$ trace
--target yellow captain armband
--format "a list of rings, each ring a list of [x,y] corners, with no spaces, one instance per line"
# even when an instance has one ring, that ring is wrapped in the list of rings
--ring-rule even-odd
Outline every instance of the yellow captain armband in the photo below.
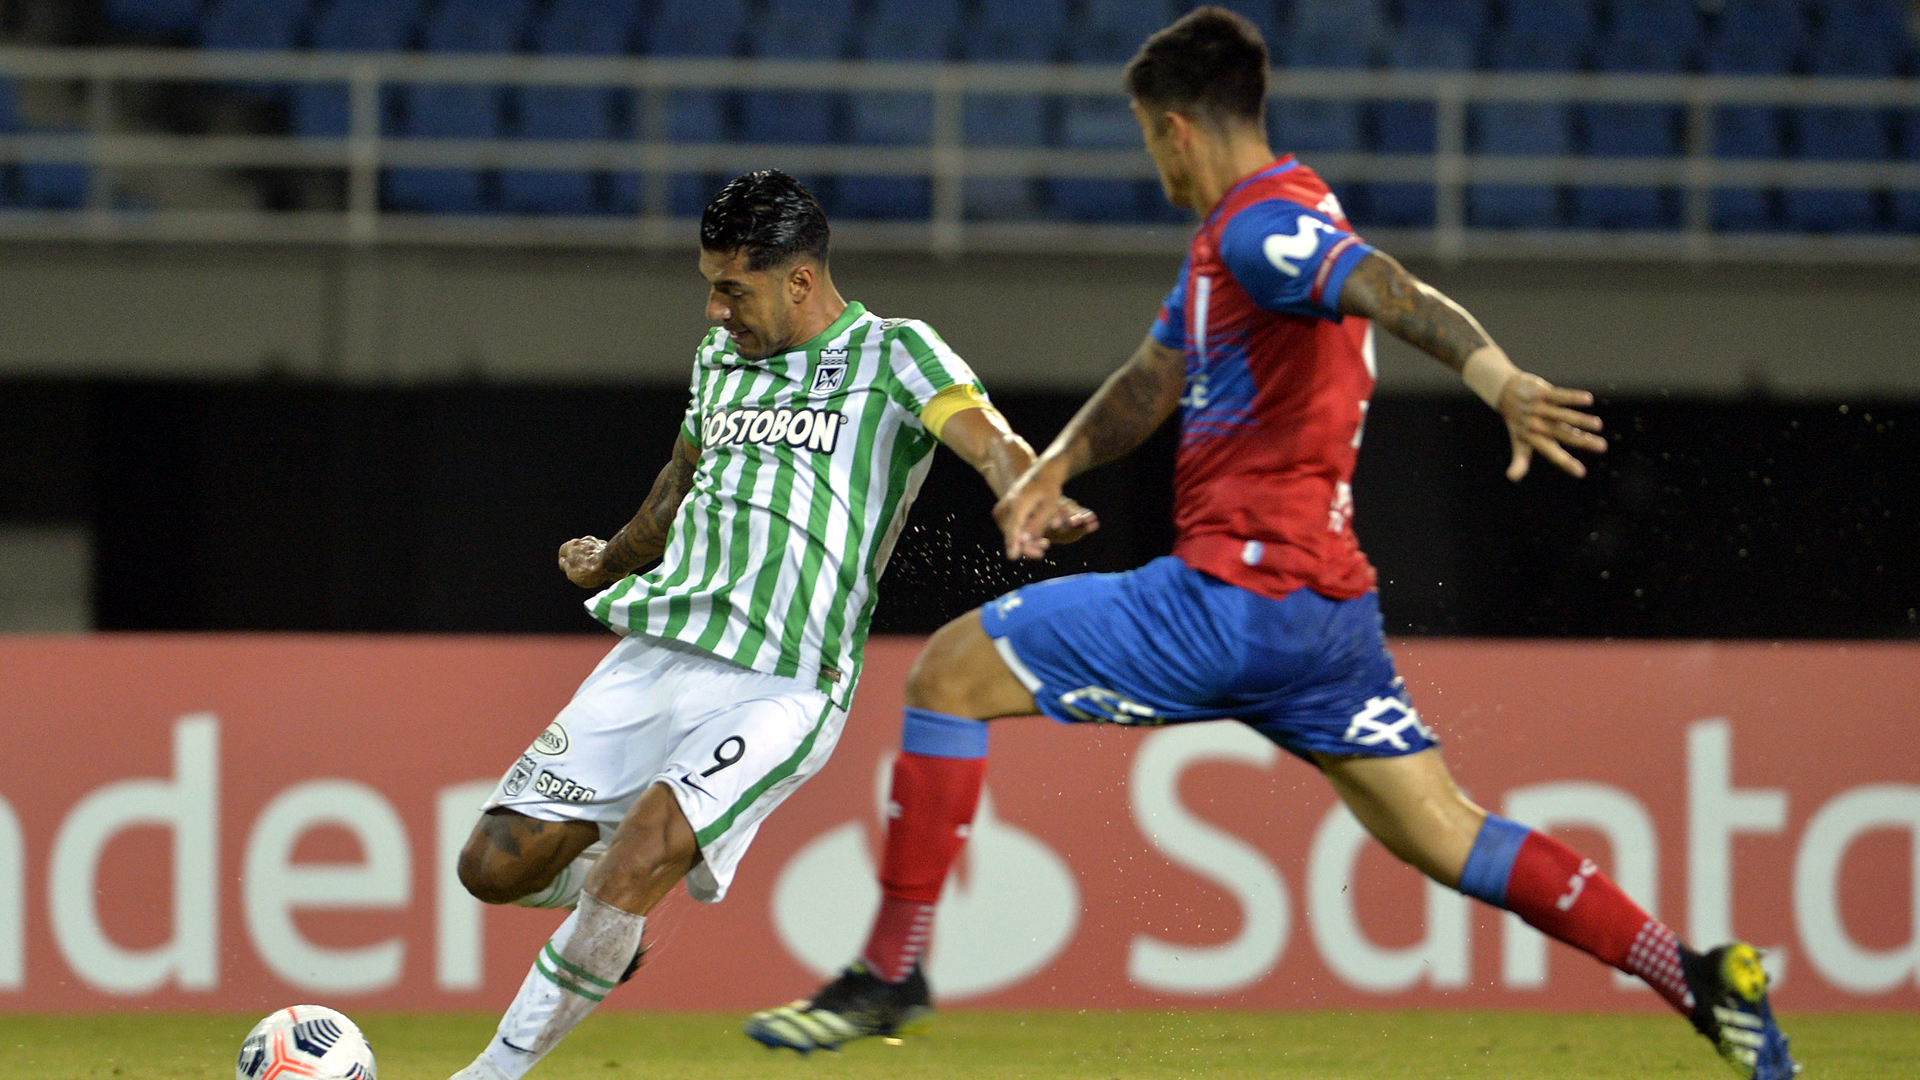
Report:
[[[923,406],[920,416],[922,424],[935,438],[939,438],[946,423],[955,415],[970,409],[991,407],[986,395],[970,384],[959,383],[941,390]]]

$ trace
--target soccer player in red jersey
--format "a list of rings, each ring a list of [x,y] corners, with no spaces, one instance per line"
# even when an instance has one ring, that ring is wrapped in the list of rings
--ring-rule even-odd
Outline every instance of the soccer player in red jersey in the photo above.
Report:
[[[1516,914],[1543,932],[1641,978],[1697,1027],[1744,1078],[1785,1080],[1797,1071],[1771,1013],[1757,951],[1742,942],[1694,953],[1580,854],[1542,833],[1484,811],[1456,788],[1383,643],[1374,572],[1353,537],[1351,479],[1374,380],[1372,334],[1376,325],[1447,363],[1506,422],[1513,449],[1508,478],[1521,480],[1536,453],[1577,477],[1586,469],[1569,451],[1604,451],[1590,397],[1518,369],[1467,312],[1356,236],[1326,184],[1290,156],[1274,157],[1264,137],[1267,53],[1256,29],[1238,16],[1208,6],[1150,37],[1125,72],[1133,109],[1169,200],[1203,216],[1186,262],[1148,337],[995,506],[1010,559],[1041,557],[1068,479],[1134,449],[1178,408],[1174,553],[1128,573],[1076,575],[1023,587],[949,623],[934,635],[908,678],[902,752],[894,764],[879,916],[860,958],[810,1001],[757,1013],[746,1031],[766,1044],[808,1050],[889,1031],[931,1008],[919,964],[943,882],[968,833],[984,774],[988,719],[1043,713],[1062,721],[1152,725],[1233,717],[1319,768],[1359,821],[1394,854],[1440,883]]]

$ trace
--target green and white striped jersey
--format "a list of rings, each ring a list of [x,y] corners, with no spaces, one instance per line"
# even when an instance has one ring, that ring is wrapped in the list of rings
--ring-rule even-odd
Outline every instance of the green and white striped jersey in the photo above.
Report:
[[[970,368],[927,324],[914,320],[882,320],[854,302],[833,324],[810,342],[765,360],[749,361],[737,354],[726,331],[713,329],[699,348],[682,436],[701,450],[697,470],[670,532],[661,563],[647,574],[626,577],[587,602],[594,617],[619,633],[638,632],[683,642],[755,670],[811,681],[843,708],[850,701],[875,600],[875,588],[930,463],[936,440],[922,422],[922,411],[941,391],[965,386],[984,394]]]

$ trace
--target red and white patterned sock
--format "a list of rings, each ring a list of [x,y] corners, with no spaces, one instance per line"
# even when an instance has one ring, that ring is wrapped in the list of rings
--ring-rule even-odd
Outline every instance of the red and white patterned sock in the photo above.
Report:
[[[881,908],[861,956],[869,969],[883,981],[898,982],[907,978],[924,953],[932,931],[934,912],[945,880],[968,835],[985,775],[985,757],[952,757],[903,752],[895,759],[889,801],[890,820],[879,877],[883,893]]]

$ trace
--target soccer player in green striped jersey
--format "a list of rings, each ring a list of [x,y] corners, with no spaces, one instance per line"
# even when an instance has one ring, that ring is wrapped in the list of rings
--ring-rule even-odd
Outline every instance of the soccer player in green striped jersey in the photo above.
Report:
[[[840,296],[827,270],[827,219],[812,195],[789,175],[768,171],[742,175],[717,195],[702,217],[700,271],[710,285],[706,314],[715,325],[696,353],[689,404],[673,453],[636,516],[607,542],[585,536],[562,545],[558,561],[571,582],[597,590],[588,611],[623,638],[498,783],[459,860],[460,879],[482,901],[575,909],[541,950],[492,1041],[456,1080],[518,1080],[639,964],[645,916],[677,881],[699,900],[718,901],[763,818],[823,765],[838,739],[858,677],[878,581],[939,442],[975,467],[998,496],[1032,463],[1033,453],[1008,427],[965,362],[924,322],[880,318]],[[1098,526],[1091,514],[1062,498],[1049,538],[1071,542]]]

